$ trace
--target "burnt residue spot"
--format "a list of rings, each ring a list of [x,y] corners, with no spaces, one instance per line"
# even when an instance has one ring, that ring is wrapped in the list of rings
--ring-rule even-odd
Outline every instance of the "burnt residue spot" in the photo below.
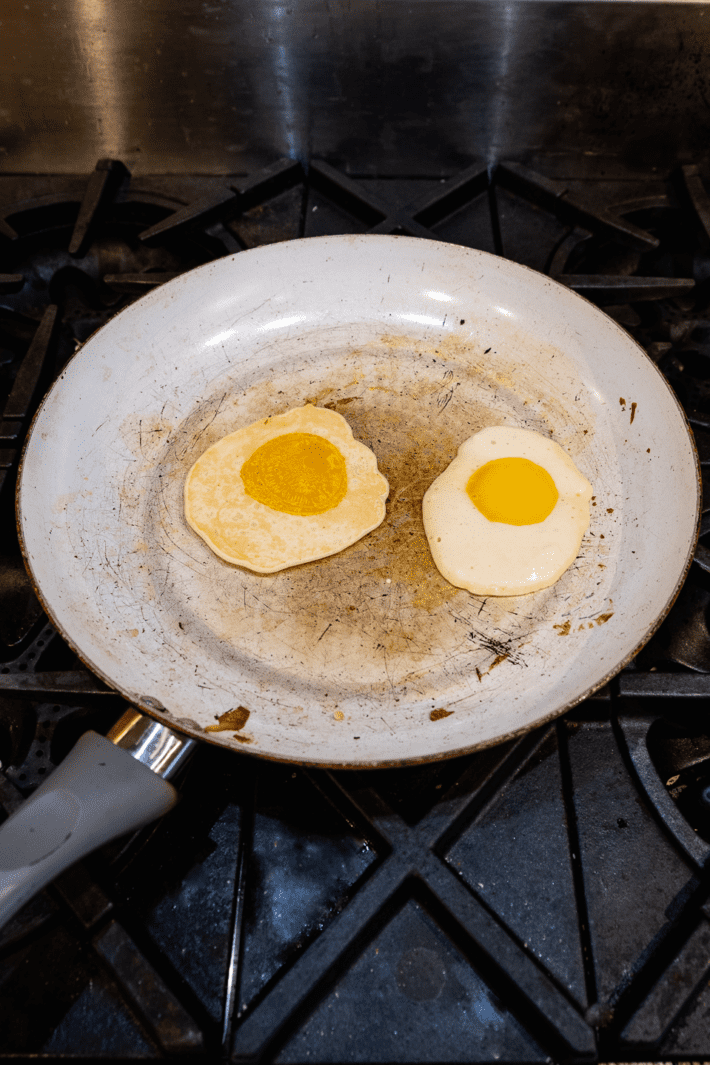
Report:
[[[205,732],[238,731],[243,729],[250,715],[250,711],[242,705],[226,712],[218,717],[218,724],[206,727]]]
[[[633,423],[637,407],[637,403],[632,401],[630,411],[630,424]]]
[[[619,402],[622,407],[625,407],[626,405],[626,400],[624,397],[620,397]]]
[[[503,640],[494,638],[474,630],[469,633],[469,638],[473,640],[483,648],[494,656],[493,661],[486,672],[489,672],[504,661],[509,660],[513,665],[524,664],[521,660],[513,639]]]
[[[445,383],[437,395],[436,401],[440,412],[446,409],[446,408],[451,401],[460,383],[459,381],[453,381],[453,371],[446,371],[444,375]]]
[[[458,595],[458,590],[445,581],[434,564],[424,530],[421,511],[423,495],[430,485],[446,468],[456,454],[460,439],[442,430],[432,442],[418,425],[407,427],[388,417],[387,410],[379,413],[370,411],[366,422],[377,443],[378,467],[390,484],[386,520],[368,536],[369,556],[375,565],[366,568],[363,575],[370,579],[379,577],[390,580],[392,586],[406,590],[414,606],[432,610]],[[331,562],[330,569],[340,570],[344,579],[339,583],[355,587],[349,557],[357,558],[361,548],[356,543]],[[359,430],[359,424],[353,421],[354,431]],[[319,572],[326,572],[321,564]],[[361,438],[366,434],[360,429]]]
[[[509,647],[503,642],[487,636],[487,635],[474,630],[469,633],[470,638],[478,641],[483,648],[495,655],[509,653]]]
[[[429,716],[431,721],[437,721],[452,715],[455,712],[449,711],[443,708],[432,710]]]
[[[237,742],[248,744],[253,742],[252,737],[240,735],[235,733],[233,737]]]
[[[614,612],[607,613],[601,614],[594,619],[597,625],[601,626],[601,625],[607,623],[612,616]]]
[[[564,636],[568,635],[570,631],[571,623],[569,619],[562,625],[558,624],[554,624],[552,628],[558,630],[558,636]]]

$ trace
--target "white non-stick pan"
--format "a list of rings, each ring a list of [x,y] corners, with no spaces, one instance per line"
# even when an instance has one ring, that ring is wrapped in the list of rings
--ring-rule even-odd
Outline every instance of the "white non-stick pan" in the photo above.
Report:
[[[19,491],[19,524],[26,562],[51,619],[89,667],[137,707],[194,737],[275,759],[339,767],[393,765],[446,757],[501,740],[556,716],[607,681],[649,636],[676,597],[696,540],[699,492],[698,463],[683,412],[658,370],[626,332],[582,298],[540,274],[488,254],[453,245],[393,236],[345,236],[292,241],[228,257],[192,271],[140,299],[91,338],[73,358],[38,413],[24,456]],[[183,485],[188,470],[206,447],[243,425],[309,402],[344,414],[357,438],[372,448],[391,487],[384,524],[336,556],[264,577],[226,563],[211,552],[183,518]],[[594,487],[590,526],[574,566],[549,590],[512,598],[477,597],[448,585],[433,565],[423,532],[420,498],[470,434],[497,423],[534,429],[560,443]]]
[[[337,767],[398,765],[443,758],[501,741],[558,715],[601,686],[641,647],[664,617],[683,582],[696,542],[700,484],[697,457],[683,412],[663,378],[639,346],[614,322],[586,301],[543,275],[479,251],[419,239],[368,235],[296,240],[224,258],[177,278],[123,311],[80,348],[50,392],[36,417],[24,455],[19,485],[19,526],[25,561],[51,620],[88,666],[144,713],[188,736],[271,759]],[[227,432],[307,403],[327,406],[345,415],[356,437],[372,449],[391,487],[384,524],[338,555],[270,575],[258,575],[217,558],[188,525],[183,514],[184,478],[199,455]],[[471,434],[491,424],[530,428],[559,442],[592,484],[591,523],[573,566],[548,590],[513,598],[477,597],[448,585],[431,561],[421,519],[421,497]],[[0,918],[55,872],[63,851],[82,850],[117,832],[156,815],[175,799],[161,792],[141,812],[113,820],[137,786],[133,776],[114,793],[102,785],[118,748],[95,735],[78,760],[91,763],[89,786],[66,783],[64,765],[43,785],[33,813],[15,814],[0,833]],[[176,738],[156,725],[154,750],[172,749]]]

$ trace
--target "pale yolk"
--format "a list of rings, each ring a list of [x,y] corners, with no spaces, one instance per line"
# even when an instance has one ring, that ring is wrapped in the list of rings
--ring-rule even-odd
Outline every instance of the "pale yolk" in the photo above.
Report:
[[[345,497],[348,485],[345,459],[336,446],[320,435],[300,432],[291,432],[274,437],[259,447],[244,463],[240,472],[246,493],[260,503],[276,511],[302,516],[321,514],[337,506]]]
[[[557,503],[559,493],[551,476],[544,468],[529,460],[518,457],[507,457],[493,460],[480,467],[470,477],[466,486],[467,494],[480,512],[490,521],[520,526],[540,523],[548,517]]]

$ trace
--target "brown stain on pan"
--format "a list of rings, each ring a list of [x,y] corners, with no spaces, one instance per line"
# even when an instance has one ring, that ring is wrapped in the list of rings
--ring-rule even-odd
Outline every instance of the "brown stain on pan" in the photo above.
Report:
[[[250,715],[250,711],[246,707],[238,706],[238,707],[224,713],[218,717],[218,724],[205,727],[204,731],[208,733],[226,731],[238,731],[244,728]]]
[[[329,558],[289,571],[293,585],[290,599],[296,609],[307,598],[315,605],[324,604],[334,586],[338,587],[346,616],[340,623],[358,626],[357,612],[368,608],[371,589],[364,588],[368,584],[388,583],[394,587],[382,590],[382,594],[400,589],[414,608],[430,611],[450,601],[459,593],[440,574],[433,561],[425,534],[421,513],[422,498],[429,485],[449,464],[455,455],[459,441],[450,431],[440,433],[435,440],[427,439],[421,426],[408,425],[404,414],[369,408],[359,401],[348,408],[348,420],[357,439],[365,439],[377,456],[379,470],[387,478],[390,488],[384,521],[365,538]],[[339,403],[332,407],[342,414]]]
[[[436,721],[441,720],[447,717],[452,715],[455,711],[450,711],[443,708],[432,710],[429,716],[431,721]]]

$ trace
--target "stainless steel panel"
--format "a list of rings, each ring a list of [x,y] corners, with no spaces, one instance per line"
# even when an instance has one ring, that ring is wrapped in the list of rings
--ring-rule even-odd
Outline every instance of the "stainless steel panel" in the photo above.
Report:
[[[706,3],[562,3],[549,0],[433,0],[348,3],[343,0],[295,0],[290,4],[261,0],[6,0],[0,11],[0,171],[89,172],[99,157],[120,157],[136,172],[238,173],[252,170],[280,156],[323,157],[353,173],[439,175],[475,160],[514,159],[530,162],[545,154],[549,172],[617,173],[667,167],[672,160],[707,162],[710,151],[710,9]]]

